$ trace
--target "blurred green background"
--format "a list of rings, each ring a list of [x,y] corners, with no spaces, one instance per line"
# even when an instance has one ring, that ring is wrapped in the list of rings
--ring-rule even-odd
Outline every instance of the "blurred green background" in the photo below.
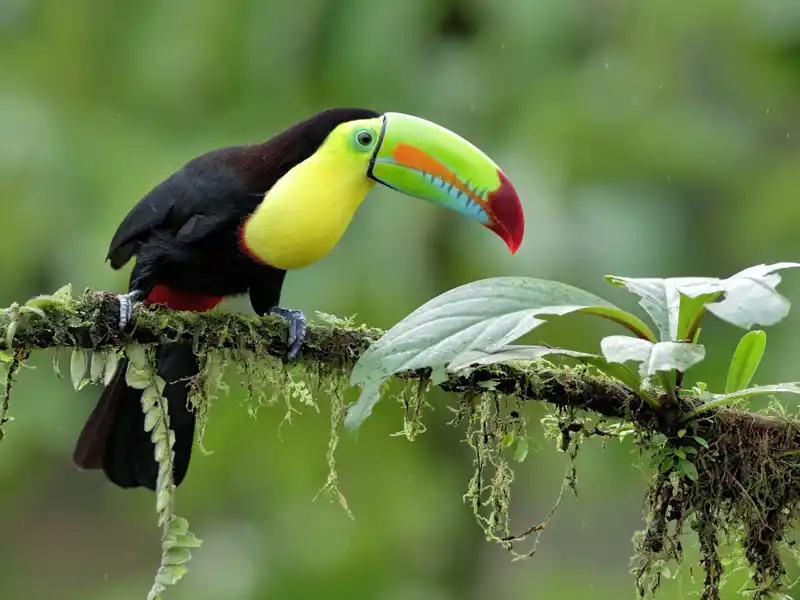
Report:
[[[115,273],[103,262],[109,240],[128,209],[154,185],[195,155],[225,145],[259,141],[327,106],[358,106],[416,114],[461,133],[497,160],[520,191],[527,217],[525,242],[513,258],[495,236],[457,215],[383,190],[375,189],[332,256],[288,278],[282,302],[288,307],[346,315],[386,328],[439,292],[476,279],[499,275],[539,276],[582,286],[633,310],[636,300],[602,282],[605,273],[634,276],[728,275],[755,263],[798,259],[800,211],[800,3],[793,0],[397,0],[140,0],[0,0],[0,307],[62,286],[124,291],[129,269]],[[485,541],[461,497],[471,473],[471,455],[459,431],[446,426],[445,396],[433,395],[428,432],[413,443],[390,435],[403,427],[399,405],[384,401],[357,436],[343,439],[338,457],[341,486],[357,519],[351,522],[337,504],[311,500],[326,479],[327,399],[277,433],[284,411],[280,406],[249,419],[238,389],[214,408],[205,443],[212,455],[196,452],[177,504],[203,542],[171,599],[337,598],[383,600],[634,598],[631,536],[641,525],[646,474],[632,466],[637,457],[629,444],[587,442],[578,459],[579,497],[567,496],[532,560],[512,563],[506,551]],[[52,373],[50,353],[38,353],[20,377],[0,458],[0,597],[7,599],[144,599],[160,555],[151,494],[117,490],[95,473],[78,473],[70,463],[74,440],[99,391],[93,387],[78,393]],[[532,427],[541,448],[518,467],[512,511],[516,531],[546,516],[568,461]],[[797,315],[768,332],[769,344],[757,383],[796,378]],[[703,334],[711,353],[697,375],[717,387],[724,381],[726,362],[740,333],[710,320]],[[594,350],[604,329],[581,318],[566,319],[541,330],[547,342]],[[663,597],[684,598],[698,588],[688,577],[682,586],[667,585]],[[800,296],[800,280],[789,271],[781,290],[791,298]],[[534,425],[544,410],[530,407]],[[238,300],[227,307],[249,310]]]

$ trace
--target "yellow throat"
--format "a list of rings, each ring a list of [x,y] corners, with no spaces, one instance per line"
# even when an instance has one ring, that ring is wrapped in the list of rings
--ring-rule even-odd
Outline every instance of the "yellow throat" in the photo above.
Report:
[[[366,176],[368,156],[352,153],[343,141],[347,133],[356,122],[352,122],[345,127],[333,131],[326,141],[312,156],[295,166],[270,189],[243,228],[243,240],[249,251],[262,261],[274,267],[285,270],[302,268],[315,262],[327,255],[342,237],[357,209],[375,182]]]

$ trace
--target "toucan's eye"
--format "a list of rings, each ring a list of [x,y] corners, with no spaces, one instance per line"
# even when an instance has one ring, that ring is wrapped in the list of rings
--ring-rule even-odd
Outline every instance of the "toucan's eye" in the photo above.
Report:
[[[370,146],[372,143],[374,138],[373,133],[367,130],[362,130],[357,133],[356,140],[359,145],[365,148]]]

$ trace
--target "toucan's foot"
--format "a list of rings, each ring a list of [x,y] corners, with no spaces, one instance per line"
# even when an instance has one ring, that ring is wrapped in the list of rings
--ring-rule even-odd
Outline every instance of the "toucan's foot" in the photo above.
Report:
[[[132,315],[133,304],[140,299],[143,294],[140,290],[134,290],[126,294],[117,296],[120,308],[119,325],[120,331],[123,331],[131,319]]]
[[[269,313],[281,316],[289,322],[289,336],[288,343],[289,349],[286,356],[288,360],[293,360],[305,341],[307,331],[306,318],[303,312],[298,310],[292,310],[279,307],[274,307],[270,309]]]

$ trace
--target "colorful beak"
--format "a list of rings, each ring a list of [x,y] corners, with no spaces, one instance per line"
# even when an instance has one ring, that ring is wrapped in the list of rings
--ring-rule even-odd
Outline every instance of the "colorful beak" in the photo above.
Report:
[[[500,236],[507,244],[512,254],[516,252],[522,242],[524,231],[524,216],[518,196],[513,186],[496,164],[478,148],[456,134],[434,123],[410,115],[389,112],[383,116],[383,124],[379,140],[371,160],[368,175],[378,182],[407,195],[423,199],[458,212],[480,222]]]

